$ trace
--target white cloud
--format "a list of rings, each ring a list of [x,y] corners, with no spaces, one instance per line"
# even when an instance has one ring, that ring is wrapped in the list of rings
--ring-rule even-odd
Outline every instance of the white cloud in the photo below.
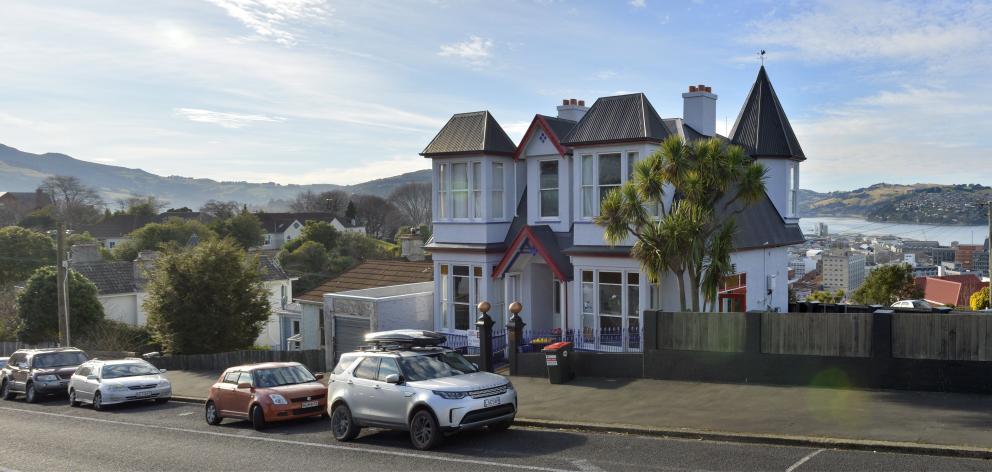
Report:
[[[611,70],[604,70],[597,72],[593,77],[598,80],[609,80],[614,79],[618,77],[618,72]]]
[[[503,129],[514,142],[519,143],[522,139],[524,134],[530,126],[531,121],[515,121],[502,124]]]
[[[446,57],[454,57],[464,59],[470,64],[474,66],[486,65],[491,56],[491,51],[493,44],[492,39],[487,39],[477,36],[472,36],[466,41],[443,45],[440,46],[439,56]]]
[[[283,175],[269,172],[255,172],[239,170],[229,175],[219,176],[226,180],[242,180],[264,182],[272,181],[279,182],[290,182],[296,184],[327,184],[350,185],[429,168],[430,164],[429,160],[408,156],[398,156],[388,159],[369,162],[356,162],[346,167],[340,167],[301,171]]]
[[[327,5],[326,0],[205,0],[225,10],[228,15],[240,21],[260,38],[271,40],[286,45],[294,45],[297,40],[295,35],[292,31],[292,24],[296,22],[306,22],[321,21],[329,17],[332,11]]]
[[[224,128],[235,129],[244,127],[251,124],[267,122],[269,123],[286,121],[281,117],[213,111],[203,109],[187,108],[177,108],[173,110],[177,116],[185,117],[191,121],[205,123],[217,124]]]
[[[642,8],[646,7],[646,0],[631,0],[627,3],[633,7],[638,8]]]

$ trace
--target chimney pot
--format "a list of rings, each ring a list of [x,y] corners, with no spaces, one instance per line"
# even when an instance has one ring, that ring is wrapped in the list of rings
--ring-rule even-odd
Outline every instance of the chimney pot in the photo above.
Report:
[[[567,106],[569,104],[569,100],[567,99],[563,99],[562,101],[562,105]]]
[[[710,93],[712,92],[712,88],[710,86],[706,86],[705,88],[705,92]]]
[[[697,87],[693,85],[690,85],[689,88],[689,93],[692,93],[697,91]]]
[[[570,105],[577,105],[577,99],[573,98],[571,99],[570,100]]]
[[[578,100],[578,105],[581,106],[585,106],[585,101],[583,100]]]
[[[698,84],[697,86],[697,90],[702,91],[705,87],[705,85],[703,84]]]

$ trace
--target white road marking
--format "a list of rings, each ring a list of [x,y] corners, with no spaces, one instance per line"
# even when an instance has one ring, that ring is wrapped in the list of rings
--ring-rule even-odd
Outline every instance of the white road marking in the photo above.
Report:
[[[785,470],[788,472],[792,472],[805,463],[817,455],[825,451],[825,449],[819,449],[805,456]]]
[[[221,432],[207,431],[140,423],[136,423],[47,412],[5,407],[0,407],[0,410],[5,410],[29,414],[73,419],[108,424],[131,426],[177,432],[198,434],[274,443],[294,445],[355,452],[447,462],[491,466],[525,470],[553,472],[574,472],[566,469],[558,469],[546,467],[504,463],[488,461],[437,456],[426,454],[384,450],[290,440],[276,438],[253,436],[245,436]]]
[[[186,412],[182,413],[179,413],[178,416],[189,416],[193,414],[193,412]]]
[[[589,460],[583,459],[570,460],[581,472],[605,472],[605,470],[593,464]]]

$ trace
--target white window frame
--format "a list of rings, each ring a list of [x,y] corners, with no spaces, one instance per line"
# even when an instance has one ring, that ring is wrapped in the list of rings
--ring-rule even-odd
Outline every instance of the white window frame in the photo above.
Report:
[[[602,187],[619,188],[629,181],[632,171],[633,165],[643,153],[643,149],[626,148],[613,150],[580,154],[576,164],[579,190],[575,195],[578,220],[588,222],[600,214],[602,198]],[[616,185],[600,185],[599,169],[600,157],[607,156],[619,155],[620,161],[620,183]],[[586,158],[591,158],[592,166],[591,184],[584,181],[584,163]],[[587,190],[592,193],[593,198],[591,214],[587,214],[584,203]],[[633,155],[633,162],[630,160]]]
[[[585,315],[591,314],[595,324],[593,328],[594,332],[601,332],[600,293],[600,272],[621,273],[621,314],[622,338],[620,347],[627,351],[643,350],[643,331],[640,337],[637,348],[632,347],[628,338],[631,318],[636,318],[639,329],[643,327],[643,315],[644,308],[643,296],[650,287],[645,287],[647,279],[646,275],[637,270],[618,268],[602,268],[578,267],[576,289],[578,301],[575,340],[578,345],[586,344],[585,337]],[[638,279],[637,287],[637,313],[631,315],[629,301],[631,295],[629,279],[630,274],[636,274]],[[585,284],[592,284],[592,307],[590,312],[583,304],[583,288]],[[601,344],[601,336],[595,336],[592,348],[599,350],[604,346],[611,350],[615,350],[618,346],[610,345],[606,346]],[[585,282],[584,272],[591,272],[593,276],[592,282]]]
[[[483,266],[477,264],[453,263],[442,263],[437,265],[440,278],[439,327],[441,331],[463,333],[474,329],[474,322],[480,295],[483,290],[482,286],[486,283],[485,272]],[[455,294],[454,273],[456,268],[468,267],[468,276],[460,275],[456,277],[466,277],[469,285],[469,299],[467,303],[455,301]],[[468,305],[468,324],[466,329],[456,329],[455,305]]]
[[[799,163],[791,163],[788,170],[789,174],[790,189],[788,189],[789,193],[788,212],[790,217],[797,217],[798,213],[799,189]]]
[[[538,174],[537,178],[538,182],[538,220],[545,221],[560,221],[561,218],[561,163],[556,157],[555,159],[546,159],[538,161]],[[555,164],[555,187],[544,188],[542,180],[541,167],[545,162],[550,162]],[[557,195],[555,201],[554,215],[545,216],[544,213],[543,195],[545,191],[555,191]]]
[[[434,221],[445,222],[463,222],[484,220],[488,215],[487,200],[491,185],[486,184],[489,173],[489,169],[484,160],[474,159],[461,159],[457,160],[448,160],[438,164],[436,175],[436,183],[437,187],[435,192],[436,204]],[[457,165],[464,165],[466,170],[466,188],[457,190],[452,189],[453,169]],[[465,195],[465,214],[460,216],[456,215],[454,203],[456,193]],[[479,169],[476,176],[475,169]]]
[[[492,161],[491,180],[491,198],[489,219],[500,220],[505,219],[506,211],[506,200],[505,196],[506,182],[506,167],[504,163]],[[500,171],[497,173],[497,167]]]

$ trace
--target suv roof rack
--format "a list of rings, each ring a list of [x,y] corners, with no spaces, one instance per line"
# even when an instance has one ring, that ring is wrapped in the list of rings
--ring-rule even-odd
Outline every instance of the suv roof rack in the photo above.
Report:
[[[443,344],[446,340],[446,335],[432,331],[403,329],[405,330],[395,330],[370,333],[365,335],[365,341],[368,345],[359,350],[375,350],[404,349],[418,347],[435,347]]]

